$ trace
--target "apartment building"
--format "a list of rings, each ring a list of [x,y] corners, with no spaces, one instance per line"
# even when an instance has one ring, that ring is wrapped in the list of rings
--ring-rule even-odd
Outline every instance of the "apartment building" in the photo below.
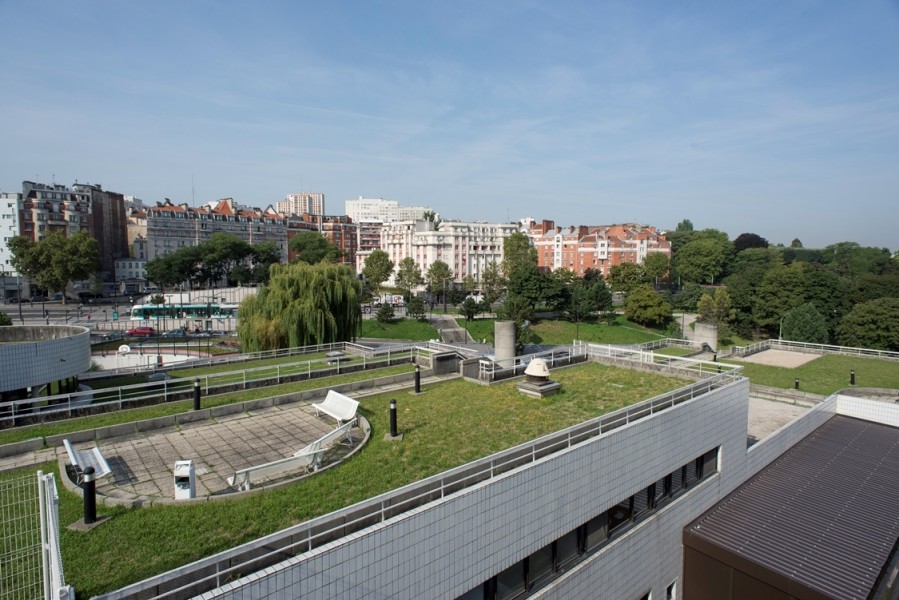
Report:
[[[99,269],[101,277],[107,281],[114,281],[114,260],[127,255],[127,230],[125,222],[124,195],[106,190],[99,184],[75,184],[71,188],[60,184],[48,184],[24,181],[19,214],[18,234],[29,238],[36,242],[42,240],[47,233],[54,232],[65,236],[84,231],[96,240],[100,262]]]
[[[531,220],[525,223],[525,230],[537,251],[539,267],[549,271],[564,268],[572,271],[581,276],[589,268],[596,269],[607,277],[610,267],[624,263],[640,264],[650,252],[658,252],[671,256],[671,245],[655,227],[633,223],[593,226],[559,227],[551,220],[544,220],[539,223]]]
[[[325,215],[325,203],[324,194],[319,192],[302,192],[295,194],[288,194],[285,199],[276,203],[276,210],[280,213],[288,216],[293,215],[301,215],[305,214],[314,215]]]
[[[10,239],[19,235],[20,211],[22,197],[20,193],[10,192],[2,192],[0,196],[0,232],[2,232],[2,239],[0,245],[0,286],[2,286],[2,300],[19,296],[19,287],[21,279],[11,262],[13,256],[6,244]]]
[[[346,215],[351,218],[353,222],[379,222],[383,223],[399,221],[424,220],[426,213],[433,212],[430,208],[422,206],[400,206],[398,201],[392,200],[366,198],[360,197],[355,200],[346,200],[345,205]]]
[[[239,205],[230,197],[199,207],[190,207],[186,203],[175,204],[168,199],[146,209],[147,261],[186,246],[199,245],[218,232],[233,234],[250,244],[273,241],[279,245],[283,261],[287,259],[287,219],[270,206],[263,210]]]
[[[442,221],[436,230],[432,221],[410,220],[385,223],[381,231],[381,247],[395,264],[407,257],[413,258],[424,274],[435,261],[445,262],[453,272],[455,282],[460,283],[468,276],[479,282],[486,266],[493,262],[501,263],[503,257],[503,241],[517,231],[517,225],[509,223],[497,223]]]

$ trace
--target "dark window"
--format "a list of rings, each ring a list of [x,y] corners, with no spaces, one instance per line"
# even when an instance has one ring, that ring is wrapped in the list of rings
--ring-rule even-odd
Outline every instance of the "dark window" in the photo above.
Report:
[[[543,578],[551,574],[553,570],[553,543],[548,545],[532,554],[528,558],[528,587],[532,586]]]
[[[684,478],[683,469],[679,468],[669,475],[671,482],[671,494],[677,494],[684,486]]]
[[[633,498],[632,496],[608,510],[608,527],[610,536],[629,523],[633,515]]]
[[[683,467],[684,471],[684,479],[685,487],[688,487],[696,482],[698,478],[696,467],[697,461],[692,461]]]
[[[608,539],[607,515],[605,512],[590,521],[586,524],[586,541],[585,546],[588,551],[592,550],[598,547]]]
[[[498,574],[496,578],[496,599],[501,600],[515,597],[525,591],[525,565],[524,561],[520,561]]]
[[[484,600],[485,597],[484,586],[483,584],[474,588],[468,592],[459,597],[457,600]]]
[[[635,519],[639,518],[648,512],[650,508],[652,485],[648,488],[641,490],[633,496],[634,502],[634,517]]]
[[[556,541],[556,567],[558,570],[578,557],[578,543],[577,530],[573,530],[560,538]]]
[[[718,447],[706,453],[703,457],[704,466],[703,467],[703,476],[708,477],[718,472]]]
[[[666,589],[666,600],[676,600],[676,582],[672,582]]]

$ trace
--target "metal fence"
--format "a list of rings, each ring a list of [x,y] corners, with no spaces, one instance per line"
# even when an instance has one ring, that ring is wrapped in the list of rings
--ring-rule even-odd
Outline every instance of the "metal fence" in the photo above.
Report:
[[[338,345],[316,346],[319,352],[326,349],[346,351],[346,355],[255,367],[187,378],[171,379],[163,375],[158,381],[150,381],[105,389],[88,390],[59,395],[4,402],[0,403],[0,429],[43,422],[193,398],[195,380],[198,380],[204,396],[373,369],[411,362],[416,359],[419,350],[413,345],[388,346],[383,348],[372,348],[346,343]],[[262,356],[258,353],[254,354],[254,360],[300,356],[313,352],[297,352],[305,349],[290,349],[294,352]],[[184,370],[206,366],[202,363],[192,362],[177,367]]]
[[[479,380],[483,382],[497,382],[522,375],[532,360],[539,358],[545,360],[550,368],[581,362],[587,360],[587,344],[577,342],[569,346],[536,353],[518,356],[511,359],[495,360],[483,359],[479,360]]]
[[[837,354],[851,356],[855,356],[885,360],[899,361],[899,352],[821,344],[810,343],[778,339],[770,339],[743,347],[736,346],[732,347],[729,356],[734,357],[744,357],[765,350],[771,349],[828,354]]]
[[[37,472],[37,482],[33,474],[0,482],[0,600],[67,600],[75,596],[70,586],[65,586],[59,544],[58,496],[54,475]]]
[[[741,378],[741,369],[737,367],[729,372],[710,374],[706,379],[593,419],[419,481],[237,547],[99,597],[103,600],[142,599],[184,599],[211,590],[237,578],[260,570],[469,487],[501,475],[513,469],[536,461],[660,412],[734,382]]]

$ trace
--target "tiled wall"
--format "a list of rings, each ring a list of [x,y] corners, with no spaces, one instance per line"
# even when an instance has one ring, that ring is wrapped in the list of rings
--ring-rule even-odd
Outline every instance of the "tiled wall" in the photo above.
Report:
[[[0,344],[0,391],[8,391],[41,385],[83,373],[90,368],[90,332],[84,327],[72,327],[49,326],[26,328],[34,330],[29,338],[46,338],[39,341],[22,341]],[[43,330],[47,335],[40,335]]]
[[[837,410],[841,415],[863,419],[880,423],[890,426],[899,427],[899,404],[894,402],[871,400],[845,395],[840,395],[835,397],[837,401]]]
[[[541,461],[403,515],[221,588],[205,597],[242,598],[454,598],[656,480],[712,448],[721,445],[721,473],[665,507],[543,590],[539,598],[635,598],[652,589],[654,597],[663,597],[665,587],[681,574],[681,529],[731,490],[745,473],[748,411],[748,381],[744,380]]]

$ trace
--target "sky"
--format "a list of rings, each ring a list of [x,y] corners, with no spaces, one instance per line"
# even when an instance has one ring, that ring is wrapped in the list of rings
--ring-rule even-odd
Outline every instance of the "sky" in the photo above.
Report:
[[[324,192],[328,214],[343,214],[345,200],[367,196],[432,207],[445,219],[503,222],[522,218],[551,219],[561,226],[639,222],[668,230],[688,218],[696,229],[716,228],[734,237],[747,231],[787,245],[796,237],[808,248],[847,241],[899,251],[899,0],[710,2],[503,2],[232,2],[0,1],[0,192],[21,192],[21,182],[93,183],[152,204],[165,198],[196,205],[227,197],[262,208],[300,190]]]

